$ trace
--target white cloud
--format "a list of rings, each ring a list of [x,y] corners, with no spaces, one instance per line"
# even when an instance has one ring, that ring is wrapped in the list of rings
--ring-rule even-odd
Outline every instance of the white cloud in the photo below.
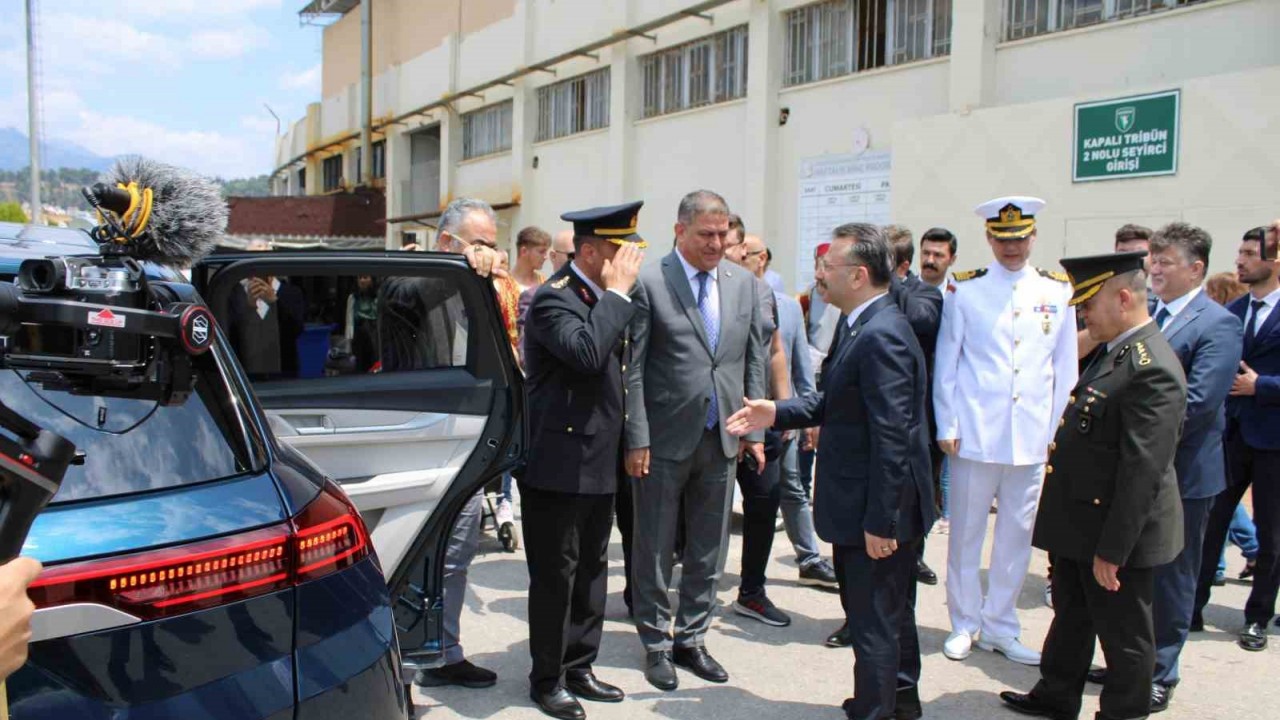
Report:
[[[149,121],[131,117],[101,114],[90,111],[80,112],[79,127],[70,133],[68,138],[102,155],[138,154],[192,169],[205,174],[230,178],[261,174],[272,170],[271,132],[230,133],[218,131],[174,130]]]
[[[314,95],[319,95],[321,87],[321,65],[317,64],[300,72],[288,72],[281,76],[279,83],[281,88],[289,90],[302,90]]]
[[[261,134],[275,135],[277,125],[276,120],[268,115],[260,116],[253,116],[247,115],[240,118],[240,127],[248,131]]]
[[[47,72],[72,73],[76,78],[85,75],[117,75],[120,83],[139,82],[146,74],[176,67],[181,57],[177,45],[169,36],[142,30],[126,22],[108,18],[93,19],[77,15],[50,15],[42,20],[40,53]]]
[[[281,8],[282,0],[163,0],[124,0],[121,16],[147,18],[161,20],[177,20],[182,21],[215,17],[240,16],[245,13],[260,10]],[[302,0],[291,0],[298,4],[298,10],[302,7]]]
[[[269,39],[265,30],[257,26],[250,25],[234,29],[216,30],[203,30],[192,34],[186,46],[192,55],[198,58],[215,60],[232,59],[246,54],[252,50],[265,45]]]

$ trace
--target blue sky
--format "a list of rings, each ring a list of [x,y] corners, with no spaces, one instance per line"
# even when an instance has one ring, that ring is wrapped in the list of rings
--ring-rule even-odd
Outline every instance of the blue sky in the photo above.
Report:
[[[136,153],[228,179],[271,172],[276,123],[263,104],[276,112],[285,126],[304,115],[306,103],[320,100],[321,28],[301,25],[297,14],[304,0],[37,0],[43,137],[73,141],[101,155]],[[23,0],[0,0],[0,125],[27,129],[26,54]]]

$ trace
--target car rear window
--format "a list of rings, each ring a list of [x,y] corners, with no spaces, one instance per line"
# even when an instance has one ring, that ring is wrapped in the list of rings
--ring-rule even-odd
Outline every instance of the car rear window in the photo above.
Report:
[[[165,406],[153,401],[97,396],[83,396],[49,388],[29,378],[27,371],[0,370],[0,395],[11,409],[42,427],[67,437],[84,456],[82,464],[71,465],[53,502],[58,503],[101,498],[198,483],[245,473],[256,464],[247,442],[246,397],[233,397],[234,389],[226,380],[214,351],[194,359],[197,376],[194,392],[180,405]]]

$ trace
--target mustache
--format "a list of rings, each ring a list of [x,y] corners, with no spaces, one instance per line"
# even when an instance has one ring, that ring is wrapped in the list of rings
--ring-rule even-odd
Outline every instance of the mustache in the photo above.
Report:
[[[923,269],[936,270],[939,268],[935,264],[929,263],[925,263],[921,265]]]

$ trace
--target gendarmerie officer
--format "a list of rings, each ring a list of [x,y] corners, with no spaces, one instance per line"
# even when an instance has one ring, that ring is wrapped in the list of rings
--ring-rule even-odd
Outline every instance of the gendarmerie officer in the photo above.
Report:
[[[1147,717],[1151,702],[1151,679],[1155,660],[1152,609],[1155,568],[1176,558],[1183,544],[1182,509],[1174,462],[1187,400],[1186,379],[1180,362],[1148,311],[1142,251],[1061,260],[1072,279],[1074,305],[1079,305],[1092,339],[1105,345],[1079,378],[1050,448],[1042,497],[1035,525],[1033,544],[1053,554],[1055,561],[1052,579],[1055,616],[1043,645],[1040,682],[1027,694],[1004,692],[999,697],[1013,708],[1027,714],[1074,720],[1078,715],[1096,638],[1100,641],[1108,668],[1097,718],[1111,720]]]
[[[621,460],[620,446],[624,420],[623,374],[627,327],[635,311],[629,294],[636,282],[646,244],[635,232],[641,202],[564,214],[561,219],[574,223],[575,258],[539,288],[530,305],[525,328],[525,353],[530,415],[530,450],[527,465],[519,481],[525,546],[530,579],[528,606],[532,665],[530,696],[546,714],[559,718],[585,718],[585,712],[576,698],[607,702],[622,701],[624,692],[595,678],[592,668],[601,638],[606,595],[607,551]]]

